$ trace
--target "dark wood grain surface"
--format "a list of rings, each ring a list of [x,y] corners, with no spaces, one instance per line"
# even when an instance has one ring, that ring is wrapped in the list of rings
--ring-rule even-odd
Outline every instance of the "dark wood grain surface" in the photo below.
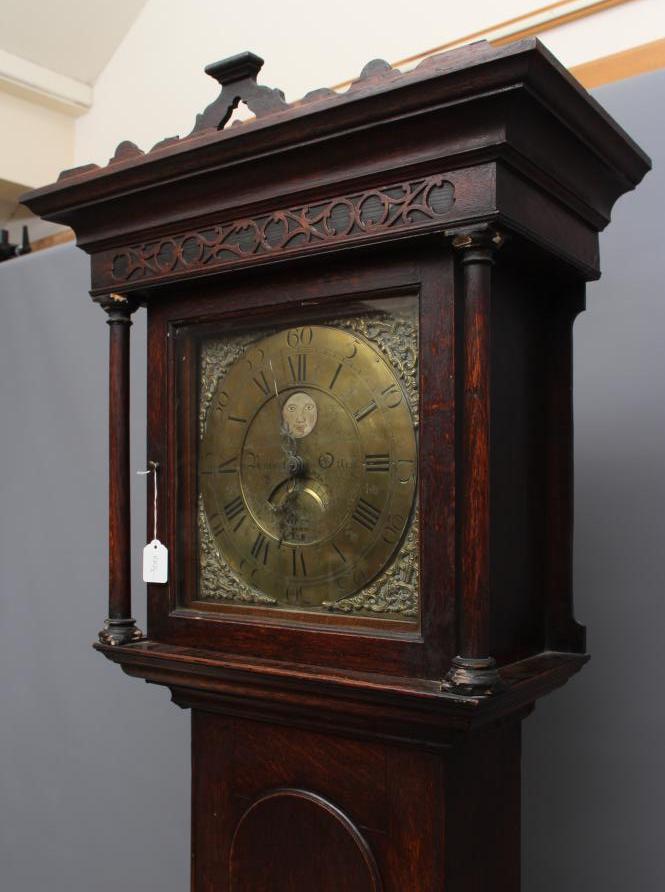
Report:
[[[214,64],[209,71],[223,87],[186,138],[166,138],[147,153],[125,140],[106,167],[88,166],[22,198],[34,212],[75,229],[79,245],[91,255],[91,292],[111,315],[110,396],[110,616],[96,648],[131,675],[168,688],[178,706],[192,710],[192,888],[197,892],[434,892],[519,892],[520,726],[538,698],[566,682],[586,662],[584,629],[574,619],[571,578],[573,504],[572,323],[584,304],[584,283],[599,276],[598,238],[618,197],[638,184],[651,164],[646,156],[536,40],[496,49],[483,42],[431,58],[404,75],[375,60],[344,95],[321,89],[289,105],[277,89],[256,83],[261,60],[250,53]],[[407,295],[418,297],[420,322],[419,375],[420,624],[392,624],[363,617],[310,615],[204,604],[197,597],[197,340],[206,330],[233,332],[327,318],[365,300]],[[148,310],[148,457],[162,468],[159,524],[170,552],[169,584],[148,586],[148,640],[130,642],[139,635],[130,617],[128,415],[129,310],[140,304]],[[224,130],[232,108],[242,99],[254,104],[256,119]],[[474,660],[486,681],[473,683]],[[344,226],[335,209],[347,208]]]

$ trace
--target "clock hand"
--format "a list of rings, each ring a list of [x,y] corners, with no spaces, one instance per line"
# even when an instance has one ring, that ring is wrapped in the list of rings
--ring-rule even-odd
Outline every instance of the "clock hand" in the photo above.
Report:
[[[297,445],[287,423],[282,416],[282,412],[279,402],[279,391],[271,359],[269,359],[269,366],[273,381],[280,434],[281,446],[285,456],[285,468],[289,477],[276,486],[268,500],[269,504],[273,512],[279,516],[279,533],[280,541],[293,538],[298,528],[298,518],[297,513],[298,495],[305,470],[304,460],[297,454]],[[280,504],[274,504],[273,497],[286,481],[286,493]]]
[[[288,444],[284,450],[286,457],[285,467],[291,478],[297,478],[302,477],[305,471],[305,467],[304,460],[297,453],[295,442],[292,436],[287,433],[284,438]]]
[[[279,394],[278,387],[271,359],[269,359],[269,365],[273,381],[275,393],[275,403],[277,408],[280,433],[282,444],[282,449],[286,456],[285,467],[291,477],[295,478],[301,476],[305,470],[305,466],[302,458],[298,455],[296,442],[282,416],[281,409],[279,403]]]
[[[269,362],[270,370],[274,386],[275,396],[275,404],[277,412],[278,427],[280,428],[280,434],[283,427],[282,415],[279,403],[279,395],[277,382],[272,363],[272,359],[270,357]]]

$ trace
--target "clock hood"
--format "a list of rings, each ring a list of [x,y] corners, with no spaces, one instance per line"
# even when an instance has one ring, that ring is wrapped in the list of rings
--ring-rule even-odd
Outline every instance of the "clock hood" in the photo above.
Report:
[[[436,177],[452,186],[454,198],[429,216],[411,212],[408,199],[398,223],[367,213],[358,217],[357,231],[341,233],[365,242],[389,239],[406,231],[434,232],[483,220],[494,221],[554,253],[589,279],[598,275],[596,233],[607,224],[613,202],[641,180],[651,165],[648,157],[538,41],[531,38],[498,48],[482,41],[428,58],[406,73],[375,59],[343,94],[322,88],[289,105],[281,92],[255,82],[263,60],[248,52],[209,66],[206,71],[222,84],[221,94],[199,115],[189,135],[164,139],[146,153],[130,142],[121,143],[105,168],[89,165],[63,172],[57,183],[25,194],[21,200],[39,216],[74,228],[79,246],[93,255],[93,293],[130,291],[137,286],[198,272],[190,261],[200,246],[190,243],[188,257],[183,238],[211,242],[210,227],[234,225],[231,256],[209,256],[199,274],[269,260],[287,250],[318,251],[335,250],[339,231],[273,245],[262,234],[258,242],[239,236],[291,212],[310,219],[312,195],[354,204],[377,194],[384,203],[386,190],[402,188],[409,197],[421,181]],[[122,277],[123,263],[114,263],[118,246],[143,256],[143,273]],[[223,129],[233,109],[242,99],[255,114],[253,119]],[[552,196],[551,220],[529,211],[535,194]],[[484,174],[484,188],[479,190],[469,171]],[[559,236],[568,227],[570,238]],[[173,245],[162,243],[175,235]]]

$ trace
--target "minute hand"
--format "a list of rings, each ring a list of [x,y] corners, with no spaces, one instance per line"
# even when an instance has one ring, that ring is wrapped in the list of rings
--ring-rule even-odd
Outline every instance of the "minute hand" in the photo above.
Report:
[[[273,381],[275,396],[275,401],[278,417],[278,422],[283,451],[285,455],[285,468],[291,477],[296,477],[301,476],[304,470],[304,463],[302,459],[298,454],[297,447],[295,439],[291,433],[286,422],[282,417],[282,413],[279,401],[279,393],[271,358],[269,364]]]

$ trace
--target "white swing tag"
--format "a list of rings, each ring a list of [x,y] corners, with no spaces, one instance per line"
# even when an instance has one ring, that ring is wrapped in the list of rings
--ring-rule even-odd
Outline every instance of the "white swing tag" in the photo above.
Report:
[[[150,583],[166,583],[168,578],[168,549],[157,539],[153,539],[150,543],[145,546],[143,550],[143,581]]]
[[[149,583],[166,583],[168,578],[168,549],[159,541],[157,532],[158,512],[158,475],[159,463],[150,460],[148,470],[136,472],[140,475],[153,475],[153,540],[146,545],[143,550],[143,581]]]

